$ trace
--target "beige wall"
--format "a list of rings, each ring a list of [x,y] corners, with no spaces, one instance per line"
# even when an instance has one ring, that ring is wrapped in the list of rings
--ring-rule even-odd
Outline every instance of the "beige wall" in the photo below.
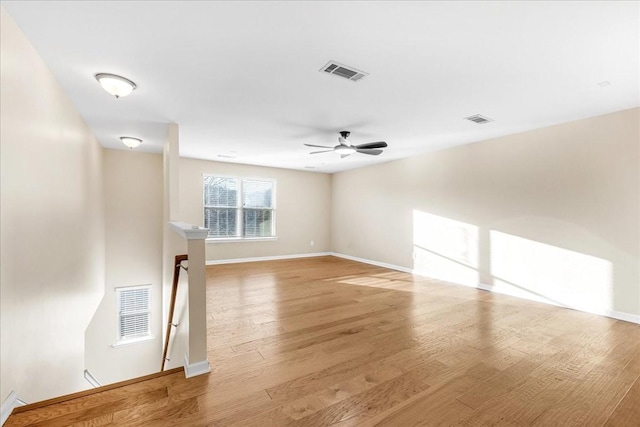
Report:
[[[84,333],[104,289],[104,228],[102,174],[102,149],[47,67],[5,11],[1,7],[1,103],[0,107],[1,173],[0,205],[1,237],[0,280],[1,366],[0,399],[4,400],[12,389],[22,400],[32,402],[77,391],[89,387],[83,377],[84,361]]]
[[[335,252],[412,269],[446,280],[471,285],[482,283],[495,290],[605,313],[613,311],[640,316],[639,228],[640,224],[640,164],[639,109],[634,109],[495,139],[333,175],[332,188],[332,248]]]
[[[106,279],[104,296],[86,332],[86,367],[103,385],[160,371],[162,340],[162,256],[163,162],[162,155],[125,150],[104,149],[104,175],[106,242]],[[111,346],[117,342],[117,304],[115,288],[151,284],[152,318],[151,322],[152,340],[115,347]]]
[[[277,183],[276,192],[277,196],[276,217],[277,241],[226,243],[206,243],[206,255],[208,261],[243,258],[290,255],[323,252],[330,250],[330,238],[329,234],[331,191],[331,175],[298,171],[182,158],[180,162],[180,221],[199,225],[203,225],[203,197],[202,180],[204,174],[219,174],[225,176],[276,179]],[[315,244],[310,246],[312,239]]]

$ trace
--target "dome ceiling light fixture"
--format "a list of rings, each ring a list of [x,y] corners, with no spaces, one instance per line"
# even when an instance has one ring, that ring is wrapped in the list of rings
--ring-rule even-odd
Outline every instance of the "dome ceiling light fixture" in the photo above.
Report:
[[[142,142],[142,140],[138,138],[133,137],[129,137],[123,136],[124,137],[120,137],[120,139],[124,145],[130,148],[131,149],[133,149],[139,146]]]
[[[103,88],[110,94],[118,98],[126,96],[132,93],[138,86],[132,81],[124,77],[118,75],[106,73],[99,73],[94,76]]]

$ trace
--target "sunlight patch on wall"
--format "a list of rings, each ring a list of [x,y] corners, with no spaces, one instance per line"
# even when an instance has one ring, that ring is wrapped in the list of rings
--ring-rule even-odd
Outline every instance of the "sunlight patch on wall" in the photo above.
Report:
[[[471,286],[475,286],[479,283],[478,266],[478,227],[473,225],[420,211],[413,210],[413,241],[414,271],[418,274],[440,280]]]
[[[533,300],[561,305],[591,312],[600,312],[611,308],[612,277],[612,263],[606,260],[496,231],[490,231],[491,253],[491,273],[494,278],[492,289],[498,292]]]

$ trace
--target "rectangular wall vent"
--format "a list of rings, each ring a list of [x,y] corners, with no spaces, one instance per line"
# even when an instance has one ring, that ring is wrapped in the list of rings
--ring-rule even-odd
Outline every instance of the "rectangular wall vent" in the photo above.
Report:
[[[119,324],[118,331],[118,337],[119,343],[129,340],[147,337],[151,335],[150,325],[151,313],[151,285],[136,286],[115,288],[118,308],[118,320]]]
[[[343,65],[338,63],[334,61],[329,61],[326,65],[322,67],[319,71],[331,74],[340,77],[353,81],[359,81],[364,77],[368,75],[368,73],[358,70],[353,67]]]
[[[468,120],[478,124],[485,124],[494,120],[491,119],[478,114],[476,115],[475,115],[464,118],[466,120]]]

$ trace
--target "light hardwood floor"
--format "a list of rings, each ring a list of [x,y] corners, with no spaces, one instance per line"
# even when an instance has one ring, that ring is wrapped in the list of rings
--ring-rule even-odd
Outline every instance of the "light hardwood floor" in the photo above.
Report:
[[[447,425],[470,426],[498,425],[519,426],[640,426],[640,325],[430,280],[412,275],[332,257],[302,259],[213,266],[207,268],[207,292],[210,375],[186,379],[181,372],[88,396],[12,415],[5,426],[43,425],[261,426],[430,426]]]

